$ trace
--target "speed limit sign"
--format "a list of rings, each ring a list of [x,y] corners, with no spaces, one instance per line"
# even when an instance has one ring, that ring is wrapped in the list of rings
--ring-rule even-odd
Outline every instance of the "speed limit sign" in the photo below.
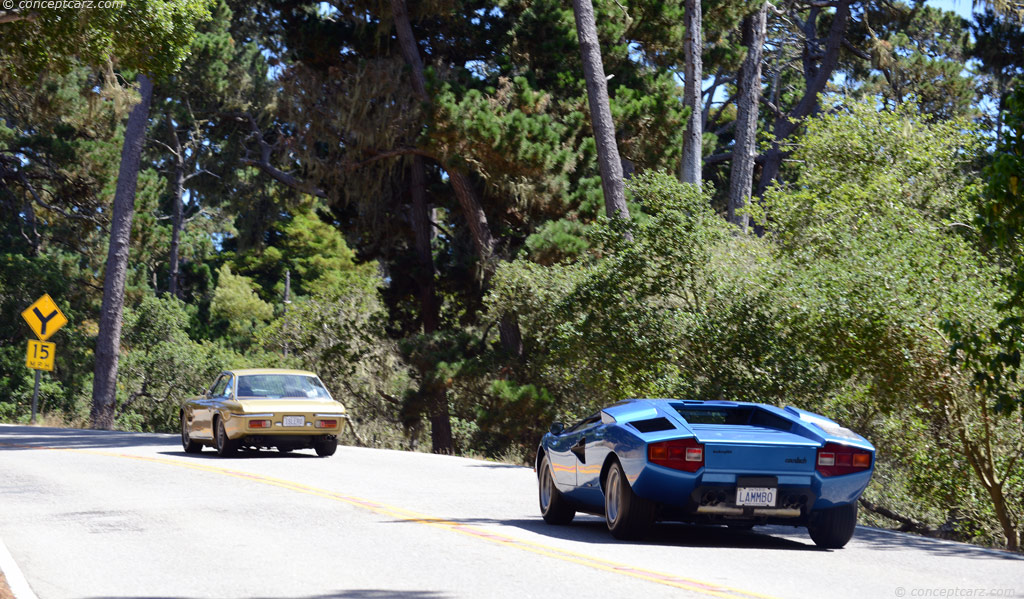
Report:
[[[27,349],[26,360],[26,364],[30,369],[52,371],[54,367],[55,355],[55,343],[36,340],[29,340]]]

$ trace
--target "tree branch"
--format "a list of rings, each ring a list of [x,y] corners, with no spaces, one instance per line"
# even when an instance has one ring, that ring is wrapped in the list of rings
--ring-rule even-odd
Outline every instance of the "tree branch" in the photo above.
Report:
[[[16,174],[18,179],[33,198],[37,204],[46,209],[56,212],[69,219],[88,220],[96,223],[96,219],[88,215],[80,214],[72,214],[59,207],[49,204],[43,200],[41,196],[30,182],[23,172],[19,171]]]
[[[784,113],[772,102],[767,98],[762,97],[760,100],[760,103],[767,107],[776,119],[785,118]]]
[[[219,179],[220,176],[204,168],[185,176],[184,180],[187,181],[191,180],[193,178],[203,174],[207,174],[214,177]]]
[[[842,46],[861,59],[871,61],[871,56],[869,53],[854,46],[845,37],[842,41]]]
[[[901,532],[911,532],[921,534],[927,536],[939,536],[940,531],[934,529],[923,523],[906,516],[901,515],[883,506],[874,503],[862,497],[858,501],[863,507],[869,511],[900,523],[902,525],[897,529]]]
[[[435,161],[440,162],[435,155],[427,151],[413,147],[403,147],[387,151],[380,152],[363,161],[351,163],[345,167],[345,170],[350,172],[369,165],[378,161],[390,158],[407,155],[418,155]]]
[[[289,187],[308,194],[325,199],[328,197],[325,191],[317,187],[301,181],[296,177],[277,168],[271,163],[272,147],[263,137],[263,133],[253,115],[249,113],[244,114],[250,124],[251,132],[250,136],[256,140],[260,148],[260,159],[242,158],[241,164],[258,168],[279,182]]]
[[[705,164],[708,165],[731,161],[733,156],[732,152],[722,152],[724,153],[719,153],[709,156],[704,159]]]
[[[169,145],[156,139],[149,139],[148,142],[158,145],[162,147],[170,153],[177,158],[179,154]]]
[[[454,238],[454,235],[452,231],[443,227],[442,225],[432,220],[428,219],[428,221],[432,226],[451,238]]]

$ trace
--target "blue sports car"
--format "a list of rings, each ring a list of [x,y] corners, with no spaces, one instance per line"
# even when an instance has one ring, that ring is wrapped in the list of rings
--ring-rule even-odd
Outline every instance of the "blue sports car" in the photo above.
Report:
[[[822,548],[842,548],[853,535],[857,518],[857,499],[867,486],[873,471],[875,449],[869,441],[825,417],[791,407],[784,408],[752,403],[658,399],[634,399],[616,403],[567,428],[557,421],[542,439],[536,460],[541,514],[549,524],[568,524],[578,512],[604,514],[609,531],[618,539],[642,538],[656,519],[725,524],[740,528],[772,523],[807,527],[813,541]]]

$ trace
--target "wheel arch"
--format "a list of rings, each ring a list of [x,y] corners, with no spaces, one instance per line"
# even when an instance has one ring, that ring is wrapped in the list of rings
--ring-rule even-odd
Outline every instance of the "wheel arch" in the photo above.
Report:
[[[621,462],[614,451],[610,451],[603,462],[599,478],[600,487],[603,493],[605,490],[605,486],[609,469],[613,463],[619,463],[621,468]]]
[[[540,476],[541,472],[540,473],[541,465],[543,460],[547,455],[546,449],[541,443],[538,447],[534,463],[534,470],[538,477]]]

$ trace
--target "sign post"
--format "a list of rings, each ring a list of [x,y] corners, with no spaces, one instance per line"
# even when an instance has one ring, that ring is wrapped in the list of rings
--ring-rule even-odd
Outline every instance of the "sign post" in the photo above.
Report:
[[[44,294],[21,314],[38,338],[38,340],[29,339],[27,348],[26,359],[27,367],[35,370],[35,382],[31,410],[31,424],[36,424],[36,419],[41,370],[52,371],[54,367],[55,351],[55,343],[45,341],[55,333],[68,322],[66,318],[48,294]]]
[[[39,370],[35,370],[35,375],[34,390],[32,399],[30,424],[34,425],[38,422],[36,417],[37,411],[38,399],[41,371]]]

